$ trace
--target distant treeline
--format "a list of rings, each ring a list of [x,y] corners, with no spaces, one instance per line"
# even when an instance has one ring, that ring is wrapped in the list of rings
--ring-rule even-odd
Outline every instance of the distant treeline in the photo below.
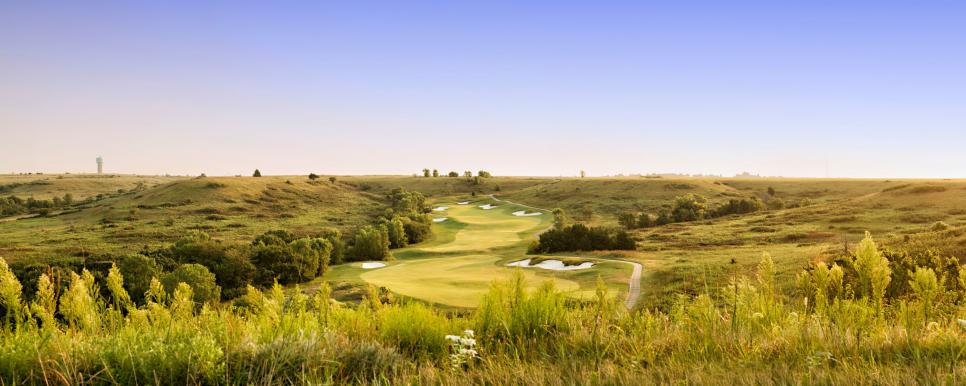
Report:
[[[676,198],[673,204],[660,210],[656,215],[647,212],[641,213],[624,212],[618,215],[618,222],[626,229],[646,228],[674,223],[694,221],[755,212],[768,208],[775,209],[791,208],[810,205],[811,203],[808,199],[804,199],[794,204],[786,204],[784,200],[773,197],[775,193],[773,189],[769,188],[769,197],[771,197],[766,204],[756,197],[736,199],[730,199],[725,203],[711,207],[705,197],[690,193]]]
[[[69,207],[75,204],[72,194],[68,193],[61,197],[55,197],[51,199],[40,200],[30,197],[25,199],[14,196],[0,197],[0,213],[4,216],[11,216],[32,213],[39,213],[43,215],[47,214],[52,209],[59,209]]]

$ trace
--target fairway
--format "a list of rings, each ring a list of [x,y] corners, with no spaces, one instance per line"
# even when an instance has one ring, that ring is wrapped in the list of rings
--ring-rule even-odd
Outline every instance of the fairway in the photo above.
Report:
[[[552,216],[547,213],[536,216],[513,216],[513,212],[524,209],[508,203],[483,200],[467,205],[437,203],[448,208],[434,214],[447,217],[448,221],[433,224],[434,238],[428,242],[394,252],[397,260],[383,268],[364,270],[354,267],[338,267],[342,270],[358,271],[358,278],[365,282],[387,288],[398,294],[438,304],[459,307],[475,307],[492,282],[506,278],[514,269],[505,265],[509,262],[525,258],[526,243],[551,224]],[[553,281],[557,289],[577,296],[588,276],[567,272],[554,272],[537,269],[522,269],[528,287],[533,288],[545,281]],[[612,262],[599,262],[591,271],[597,271],[598,267],[608,266],[607,273],[613,274]],[[486,203],[495,205],[490,209],[479,208]]]

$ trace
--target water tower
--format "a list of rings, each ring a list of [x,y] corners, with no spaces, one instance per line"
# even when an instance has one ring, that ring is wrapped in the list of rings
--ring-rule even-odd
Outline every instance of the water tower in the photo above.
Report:
[[[103,158],[100,156],[99,155],[96,159],[97,165],[97,174],[102,174],[103,172]]]

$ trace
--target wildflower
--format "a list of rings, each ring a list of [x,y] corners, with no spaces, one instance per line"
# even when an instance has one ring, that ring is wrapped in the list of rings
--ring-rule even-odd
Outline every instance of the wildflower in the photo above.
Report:
[[[961,329],[966,330],[966,319],[957,319],[957,322]]]
[[[466,329],[468,330],[464,330],[463,335],[472,338],[474,337],[474,331],[470,329]]]
[[[455,335],[447,335],[446,334],[445,339],[450,341],[454,343],[459,343],[460,341],[460,337]]]
[[[474,346],[477,344],[476,343],[475,339],[469,338],[460,338],[459,340],[460,344],[467,346]]]

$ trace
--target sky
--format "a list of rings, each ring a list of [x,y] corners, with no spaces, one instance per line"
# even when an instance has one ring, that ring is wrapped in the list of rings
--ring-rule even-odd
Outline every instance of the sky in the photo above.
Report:
[[[106,173],[248,175],[257,167],[264,174],[413,174],[423,169],[491,171],[495,175],[603,175],[662,172],[732,175],[743,171],[770,176],[809,177],[966,178],[966,1],[760,1],[572,2],[563,0],[519,2],[326,1],[0,2],[0,172],[94,172],[96,156],[104,156]]]

